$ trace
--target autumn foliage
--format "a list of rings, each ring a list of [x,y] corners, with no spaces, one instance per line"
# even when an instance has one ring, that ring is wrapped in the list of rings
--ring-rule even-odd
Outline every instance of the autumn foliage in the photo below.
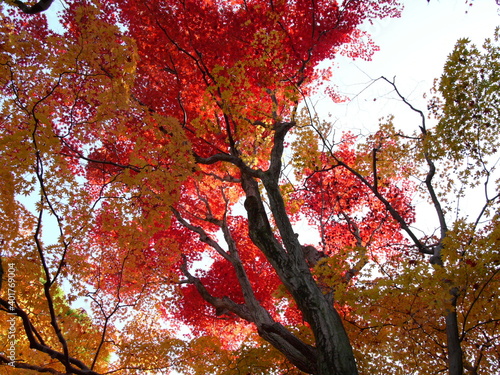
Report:
[[[413,372],[434,368],[456,375],[465,369],[485,374],[498,356],[498,311],[487,305],[497,300],[498,272],[496,193],[489,193],[476,221],[450,218],[448,208],[454,192],[446,175],[454,167],[460,181],[473,187],[470,168],[460,169],[459,145],[446,135],[464,113],[449,110],[457,100],[465,101],[481,115],[481,98],[448,98],[450,80],[443,79],[431,103],[438,121],[434,132],[423,120],[413,133],[402,133],[389,118],[373,135],[334,134],[333,124],[321,121],[309,108],[307,98],[324,88],[335,102],[340,98],[328,84],[332,60],[339,54],[367,60],[378,48],[359,27],[364,21],[400,15],[397,1],[252,1],[200,0],[176,1],[68,1],[55,25],[20,1],[1,3],[0,36],[0,156],[5,162],[1,170],[1,252],[4,274],[2,285],[0,351],[6,352],[10,342],[8,318],[15,315],[16,355],[0,354],[0,364],[5,373],[104,374],[182,373],[187,374],[353,374]],[[485,159],[496,152],[487,137],[466,145],[478,177],[488,181],[495,168]],[[414,228],[417,219],[413,200],[418,194],[427,196],[439,222],[437,232],[421,233]],[[495,118],[478,126],[472,117],[462,131],[470,134],[492,128]],[[449,75],[467,75],[450,62]],[[488,83],[458,78],[468,85],[482,87]],[[436,164],[445,165],[436,183]],[[394,83],[384,79],[404,101]],[[444,150],[435,145],[448,141]]]

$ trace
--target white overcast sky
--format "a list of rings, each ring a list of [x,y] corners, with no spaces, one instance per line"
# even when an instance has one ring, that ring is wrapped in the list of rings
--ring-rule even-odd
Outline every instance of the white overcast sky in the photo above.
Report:
[[[352,60],[343,57],[338,58],[333,80],[341,92],[356,99],[343,105],[333,105],[326,99],[317,101],[319,113],[330,112],[343,128],[372,128],[380,117],[396,112],[402,105],[391,100],[382,100],[391,89],[388,85],[381,82],[366,89],[367,85],[374,79],[384,76],[390,79],[396,77],[396,82],[401,91],[424,110],[426,106],[423,96],[432,87],[434,79],[440,76],[447,56],[452,50],[457,40],[466,37],[481,46],[485,38],[492,36],[495,28],[500,25],[500,7],[495,0],[474,0],[472,6],[468,6],[464,0],[425,0],[403,0],[404,10],[400,18],[377,20],[373,24],[364,26],[380,49],[373,57],[372,61]]]
[[[410,133],[419,127],[421,118],[394,96],[392,87],[382,81],[372,83],[376,78],[384,76],[392,80],[394,77],[400,91],[414,106],[426,112],[427,101],[423,95],[429,93],[435,79],[440,77],[446,58],[452,51],[457,39],[468,38],[477,45],[482,45],[485,38],[492,37],[496,27],[500,25],[500,7],[495,0],[475,0],[471,7],[464,0],[412,0],[402,0],[405,7],[401,17],[375,21],[371,24],[364,25],[363,29],[369,32],[380,50],[375,53],[371,61],[353,60],[342,57],[336,57],[332,80],[338,88],[338,92],[353,99],[340,104],[333,103],[327,96],[318,94],[312,100],[316,110],[322,118],[332,115],[328,119],[335,122],[335,127],[340,131],[336,133],[336,138],[344,131],[350,131],[356,134],[366,134],[375,130],[381,117],[395,114],[395,125]],[[417,227],[429,233],[437,227],[434,210],[424,201],[416,196],[414,202],[417,212]],[[475,217],[478,209],[484,202],[475,200],[482,197],[482,193],[473,192],[460,202],[460,212]],[[310,242],[314,242],[312,233],[307,232]],[[432,127],[432,120],[428,120],[427,125]]]

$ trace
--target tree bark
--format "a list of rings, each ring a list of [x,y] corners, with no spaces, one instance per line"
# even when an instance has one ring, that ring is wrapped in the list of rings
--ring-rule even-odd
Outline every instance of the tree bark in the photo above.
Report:
[[[457,298],[456,291],[452,289],[451,294],[453,295],[452,300],[452,304],[453,308],[449,311],[446,317],[446,327],[447,343],[448,357],[449,375],[463,375],[463,352],[461,346],[461,342],[459,336],[459,332],[457,315],[455,307]]]
[[[262,177],[269,200],[272,213],[279,230],[281,239],[285,247],[275,238],[260,196],[257,182],[254,178],[243,173],[242,179],[245,192],[247,196],[245,205],[248,215],[250,239],[261,249],[273,266],[281,280],[294,298],[305,319],[310,325],[315,337],[317,355],[315,359],[316,375],[354,375],[358,374],[351,345],[339,315],[331,303],[331,299],[324,295],[312,276],[303,254],[301,246],[294,232],[285,209],[285,205],[280,193],[277,179]]]
[[[286,212],[284,203],[277,183],[271,179],[263,179],[264,185],[270,201],[270,207],[284,243],[287,253],[285,266],[277,271],[282,281],[293,296],[299,308],[303,313],[306,320],[310,325],[316,339],[317,359],[317,375],[354,375],[358,373],[351,345],[339,314],[331,303],[331,299],[325,296],[313,278],[302,252],[301,245],[296,237]]]

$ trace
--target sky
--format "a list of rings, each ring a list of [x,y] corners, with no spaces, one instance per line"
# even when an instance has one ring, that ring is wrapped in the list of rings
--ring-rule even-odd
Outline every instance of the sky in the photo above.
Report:
[[[383,81],[373,81],[382,76],[395,81],[400,92],[417,108],[426,112],[427,100],[423,96],[429,95],[435,79],[440,77],[446,60],[458,39],[467,38],[480,47],[486,38],[492,37],[496,27],[500,25],[500,7],[495,0],[474,0],[471,7],[463,0],[403,0],[404,9],[400,18],[377,20],[370,25],[366,25],[362,28],[369,32],[380,50],[374,54],[371,61],[353,60],[343,57],[337,58],[332,81],[338,88],[338,92],[352,99],[340,104],[335,104],[324,96],[318,95],[315,99],[315,108],[321,117],[331,115],[330,119],[340,131],[348,130],[356,134],[366,134],[376,130],[380,118],[393,114],[395,126],[409,132],[417,130],[421,120],[418,114],[412,111],[396,97],[391,86]],[[415,226],[429,234],[438,227],[437,218],[431,206],[422,198],[416,196],[414,202],[416,208],[417,220]],[[460,213],[474,217],[485,202],[477,200],[482,197],[482,193],[473,191],[459,203]],[[427,119],[427,127],[433,126],[433,119]]]
[[[389,95],[392,90],[388,85],[380,82],[368,87],[372,80],[382,76],[391,79],[395,78],[399,88],[409,100],[425,110],[426,104],[423,95],[429,92],[435,78],[439,78],[446,59],[458,39],[466,37],[481,46],[485,38],[492,36],[496,27],[500,25],[500,7],[495,0],[474,0],[471,7],[463,0],[403,0],[404,8],[401,18],[377,20],[371,25],[366,25],[362,28],[369,32],[380,50],[374,54],[372,61],[352,60],[342,57],[336,59],[337,67],[334,71],[333,81],[338,87],[340,92],[354,100],[340,105],[333,106],[326,100],[318,100],[318,111],[332,113],[334,118],[339,118],[339,126],[351,128],[372,128],[379,118],[404,108],[408,112],[400,102]]]

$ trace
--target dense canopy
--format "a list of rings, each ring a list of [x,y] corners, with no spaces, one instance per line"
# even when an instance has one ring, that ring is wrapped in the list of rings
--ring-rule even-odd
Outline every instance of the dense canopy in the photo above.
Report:
[[[5,374],[176,374],[395,374],[406,373],[491,374],[500,364],[498,291],[500,279],[497,164],[498,158],[498,34],[481,49],[464,39],[456,43],[427,107],[435,127],[425,113],[413,107],[392,80],[381,78],[422,122],[400,130],[388,116],[371,135],[340,131],[314,111],[306,98],[325,88],[333,102],[344,100],[329,84],[332,61],[338,54],[369,60],[378,47],[359,26],[374,19],[399,16],[402,7],[396,0],[292,0],[76,1],[66,1],[56,26],[42,14],[53,2],[0,2],[0,176],[0,251],[3,272],[0,303],[0,368]],[[427,233],[416,229],[415,200],[424,198],[439,226]],[[471,194],[477,199],[478,214],[461,211],[459,202]]]

